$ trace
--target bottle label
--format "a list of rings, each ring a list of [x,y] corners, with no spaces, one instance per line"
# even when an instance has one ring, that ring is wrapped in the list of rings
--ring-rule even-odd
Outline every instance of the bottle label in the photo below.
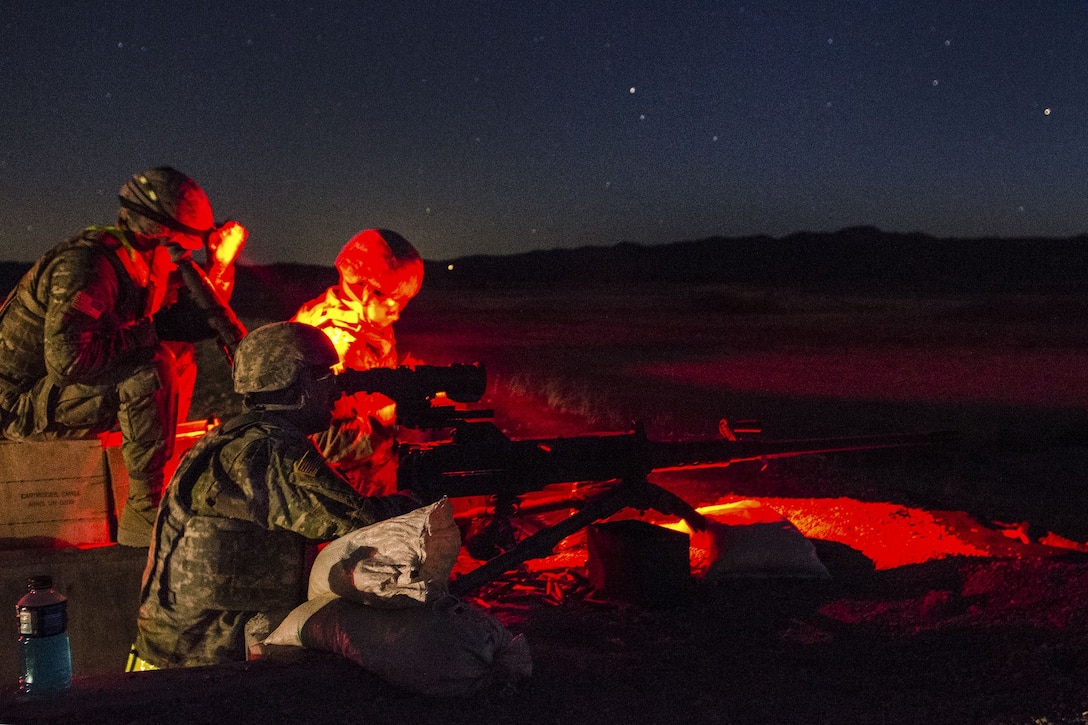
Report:
[[[67,611],[66,602],[59,602],[41,607],[19,607],[18,612],[19,632],[20,636],[41,637],[46,637],[64,633],[67,627]]]

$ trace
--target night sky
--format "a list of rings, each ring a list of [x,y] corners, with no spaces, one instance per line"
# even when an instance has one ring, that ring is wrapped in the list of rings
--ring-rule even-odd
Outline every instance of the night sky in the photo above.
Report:
[[[941,236],[1068,236],[1088,232],[1088,4],[1079,0],[915,0],[911,2],[724,2],[720,0],[520,2],[516,0],[138,2],[5,0],[0,7],[0,258],[26,262],[84,226],[113,221],[118,187],[135,171],[168,163],[193,176],[208,191],[218,219],[237,218],[252,230],[244,261],[328,263],[356,230],[382,226],[401,232],[429,259],[630,241],[651,244],[706,237],[833,230],[857,224]]]

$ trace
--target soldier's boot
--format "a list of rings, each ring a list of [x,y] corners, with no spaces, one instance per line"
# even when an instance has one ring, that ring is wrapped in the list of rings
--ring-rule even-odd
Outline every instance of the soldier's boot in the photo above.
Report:
[[[173,452],[176,430],[177,382],[172,354],[161,345],[150,365],[141,367],[118,387],[120,402],[118,418],[122,435],[121,454],[129,475],[129,492],[118,524],[117,539],[121,545],[147,548],[151,542],[153,525],[165,487],[164,469]]]
[[[153,531],[154,519],[157,513],[157,505],[151,503],[150,498],[145,496],[134,496],[130,495],[126,500],[118,523],[117,540],[120,545],[138,548],[146,548],[150,546]]]

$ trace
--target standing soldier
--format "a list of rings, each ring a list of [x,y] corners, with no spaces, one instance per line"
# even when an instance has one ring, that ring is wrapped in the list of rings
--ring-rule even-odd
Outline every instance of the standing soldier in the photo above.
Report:
[[[420,291],[425,267],[416,249],[395,231],[372,229],[358,233],[345,244],[335,261],[340,281],[319,297],[303,305],[293,319],[322,329],[335,345],[343,368],[361,370],[410,364],[398,356],[393,327],[405,305]],[[315,438],[327,460],[363,494],[387,494],[396,490],[395,403],[382,394],[356,393],[336,400],[331,426]]]
[[[133,176],[119,191],[120,210],[116,226],[91,227],[53,248],[37,261],[8,296],[0,313],[0,436],[15,441],[91,437],[120,425],[122,455],[131,483],[117,532],[119,544],[148,547],[152,524],[164,484],[164,467],[172,452],[176,427],[178,385],[177,361],[171,349],[162,344],[153,319],[171,296],[170,274],[175,268],[166,245],[197,251],[207,244],[211,258],[228,257],[228,268],[245,238],[238,236],[239,225],[231,223],[229,234],[216,227],[208,197],[196,182],[171,167],[158,167]],[[215,271],[216,278],[228,278],[231,272],[221,268]]]
[[[244,395],[245,413],[209,432],[185,457],[172,480],[158,515],[153,546],[142,585],[137,638],[128,669],[135,670],[212,664],[245,660],[249,645],[264,638],[296,606],[305,600],[305,546],[308,541],[328,541],[356,529],[412,510],[421,504],[409,495],[363,498],[321,457],[308,435],[328,426],[335,383],[332,368],[340,360],[330,340],[318,329],[296,322],[276,322],[258,328],[245,337],[235,351],[234,390]]]

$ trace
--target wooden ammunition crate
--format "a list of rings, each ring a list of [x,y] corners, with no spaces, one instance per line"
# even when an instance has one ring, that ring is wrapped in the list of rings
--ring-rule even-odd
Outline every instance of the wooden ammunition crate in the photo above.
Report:
[[[105,544],[110,542],[111,527],[108,518],[109,477],[104,450],[100,439],[85,440],[65,440],[21,443],[0,440],[0,548],[9,549],[39,546],[58,547]]]
[[[42,547],[58,548],[109,544],[115,540],[116,525],[128,493],[129,479],[120,451],[120,433],[110,433],[94,439],[22,442],[0,441],[0,550]],[[167,465],[165,473],[168,481],[184,455],[216,421],[196,421],[181,425],[176,439],[174,455]]]

